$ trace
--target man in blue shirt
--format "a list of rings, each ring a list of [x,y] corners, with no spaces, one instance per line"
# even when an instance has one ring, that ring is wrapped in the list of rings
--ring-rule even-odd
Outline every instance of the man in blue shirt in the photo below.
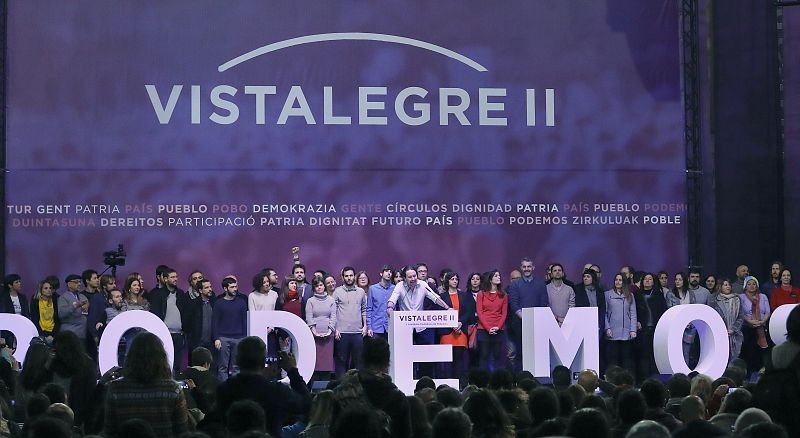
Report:
[[[376,335],[385,339],[388,337],[388,319],[386,311],[388,300],[394,290],[395,285],[392,282],[393,268],[389,265],[384,265],[381,270],[380,275],[380,281],[368,288],[367,303],[367,335],[371,337]]]
[[[520,371],[522,367],[522,309],[533,307],[550,307],[545,282],[533,277],[534,266],[530,258],[526,257],[521,260],[520,267],[523,277],[513,280],[508,290],[509,296],[509,310],[507,320],[509,328],[509,360],[515,371]]]

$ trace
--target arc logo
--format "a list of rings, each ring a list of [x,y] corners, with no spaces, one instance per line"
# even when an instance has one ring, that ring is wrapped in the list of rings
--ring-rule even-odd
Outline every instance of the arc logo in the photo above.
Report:
[[[472,90],[456,87],[441,87],[435,90],[437,97],[429,98],[430,90],[419,86],[409,86],[391,93],[386,86],[357,86],[357,115],[335,115],[333,110],[334,94],[333,86],[323,86],[322,125],[390,125],[390,115],[394,115],[392,122],[413,126],[429,124],[432,119],[432,105],[438,114],[438,124],[442,126],[453,124],[468,126],[475,122],[468,117],[467,112],[477,96],[477,124],[481,126],[508,126],[509,120],[504,99],[509,95],[509,89],[498,87],[482,87]],[[213,124],[228,125],[240,122],[240,108],[234,97],[241,91],[254,106],[255,117],[251,122],[261,126],[268,123],[266,104],[268,96],[284,95],[282,108],[277,115],[271,113],[269,121],[281,126],[293,119],[299,119],[308,126],[318,124],[319,108],[315,112],[309,104],[302,86],[293,85],[281,91],[277,85],[249,85],[239,86],[221,84],[211,87],[207,97],[214,109],[207,119]],[[436,53],[481,73],[488,72],[487,68],[472,58],[436,44],[408,37],[376,33],[346,32],[307,35],[271,43],[245,53],[219,65],[218,72],[223,73],[253,59],[296,46],[323,42],[372,41],[413,47]],[[165,100],[156,84],[146,84],[145,88],[157,120],[162,125],[177,123],[201,124],[203,120],[201,113],[203,88],[199,85],[173,84]],[[524,118],[526,126],[537,126],[536,88],[525,88],[524,92],[525,108],[517,112],[519,119]],[[555,126],[555,89],[545,88],[544,93],[544,112],[545,126]],[[175,116],[175,110],[185,88],[189,88],[190,110],[189,117]],[[387,103],[393,103],[393,112],[387,109]]]

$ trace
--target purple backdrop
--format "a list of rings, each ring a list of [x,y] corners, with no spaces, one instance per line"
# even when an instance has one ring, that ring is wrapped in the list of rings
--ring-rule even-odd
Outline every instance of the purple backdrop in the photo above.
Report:
[[[6,252],[6,272],[19,272],[28,281],[102,266],[101,253],[123,242],[130,257],[121,275],[136,269],[149,277],[158,263],[174,266],[182,274],[197,266],[213,279],[232,272],[246,279],[266,265],[288,274],[291,246],[300,245],[307,266],[335,271],[347,263],[374,273],[380,265],[427,261],[434,272],[445,265],[464,272],[495,267],[507,272],[526,254],[540,265],[559,259],[574,278],[584,262],[600,263],[607,273],[628,262],[646,270],[686,266],[685,197],[677,1],[614,0],[573,2],[520,0],[503,3],[448,1],[269,3],[245,0],[228,5],[210,1],[170,2],[143,8],[139,2],[14,2],[9,5]],[[486,67],[484,73],[452,58],[417,47],[377,41],[328,41],[283,48],[219,73],[218,66],[259,47],[297,37],[337,32],[365,32],[411,38],[444,47]],[[464,127],[451,115],[448,126],[440,126],[439,97],[441,88],[463,88],[471,97]],[[409,98],[404,109],[415,117],[413,103],[430,103],[431,121],[416,127],[402,122],[395,113],[395,96],[406,87],[423,87],[429,95]],[[388,117],[386,125],[359,125],[359,87],[387,87],[387,95],[368,98],[386,104],[368,115]],[[479,89],[506,89],[507,96],[488,98],[506,106],[488,117],[507,117],[507,127],[479,124]],[[276,123],[292,86],[300,86],[316,124],[296,115],[283,124]],[[238,107],[239,117],[231,124],[214,123],[209,116],[229,114],[211,103],[212,88],[221,85],[234,87],[236,96],[221,96]],[[254,205],[333,204],[337,213],[262,213],[253,210]],[[245,86],[275,86],[275,95],[266,95],[265,124],[257,124],[255,96],[245,94]],[[514,213],[453,213],[452,204],[510,204]],[[256,225],[172,226],[170,221],[209,217],[236,222],[252,216]],[[366,216],[365,225],[312,226],[311,217]],[[160,123],[154,106],[165,105],[174,85],[184,86],[168,123]],[[352,125],[325,124],[323,90],[333,87],[332,115],[352,117]],[[448,212],[394,214],[385,210],[396,203],[432,208],[443,203]],[[207,214],[158,213],[159,204],[206,205]],[[645,209],[654,204],[675,210],[657,214],[678,224],[645,224]],[[373,216],[419,218],[421,225],[372,225]],[[636,222],[622,225],[575,224],[575,218],[594,216]],[[595,203],[623,204],[637,213],[594,213]],[[526,89],[535,89],[536,126],[527,126]],[[516,213],[517,204],[554,204],[559,211]],[[554,126],[546,126],[545,88],[554,90]],[[75,212],[87,204],[118,206],[120,213]],[[192,123],[192,86],[199,86],[199,123]],[[352,214],[342,211],[351,203],[364,209],[377,204],[383,212]],[[276,217],[305,220],[303,225],[261,225]],[[246,212],[213,213],[214,205],[244,205]],[[48,205],[68,205],[70,211],[52,214],[36,212]],[[119,219],[144,220],[145,226],[108,226]],[[521,217],[551,224],[511,225],[511,217]],[[590,212],[567,211],[565,205],[588,205]],[[148,97],[147,84],[159,92],[157,105]],[[426,220],[450,218],[452,224],[426,225]]]

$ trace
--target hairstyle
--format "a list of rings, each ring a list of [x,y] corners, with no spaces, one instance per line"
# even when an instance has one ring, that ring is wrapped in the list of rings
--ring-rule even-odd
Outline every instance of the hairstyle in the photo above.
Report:
[[[739,388],[726,395],[723,401],[719,412],[739,415],[746,409],[753,406],[753,398],[751,392],[743,388]]]
[[[590,269],[585,269],[582,275],[590,275],[592,280],[591,284],[595,289],[596,290],[601,290],[597,276],[597,274],[594,270]]]
[[[786,326],[787,332],[786,339],[791,342],[800,343],[800,306],[796,306],[790,313],[787,319]]]
[[[265,277],[266,278],[268,278],[268,275],[266,271],[262,270],[262,271],[256,274],[253,278],[252,282],[252,286],[254,291],[260,291],[263,285]]]
[[[659,271],[658,270],[657,277],[661,277],[662,275],[667,276],[668,281],[669,279],[669,273],[663,270]]]
[[[688,290],[688,280],[686,274],[682,272],[676,272],[675,277],[681,276],[683,283],[679,289],[676,285],[673,285],[672,292],[674,296],[680,299],[681,297],[681,292],[686,293]]]
[[[158,336],[145,331],[138,334],[134,338],[129,351],[125,359],[123,370],[123,375],[127,378],[140,383],[153,383],[160,380],[172,379],[172,375],[163,344]]]
[[[165,272],[170,269],[167,265],[158,265],[156,268],[155,273],[158,278],[165,276]]]
[[[462,407],[463,411],[469,416],[473,423],[473,429],[476,435],[502,437],[514,437],[514,427],[508,415],[502,407],[498,399],[491,390],[483,389],[478,389],[469,396]]]
[[[162,273],[162,278],[167,278],[172,274],[174,273],[177,274],[177,272],[175,269],[171,268],[166,268]]]
[[[434,381],[431,377],[427,376],[422,376],[417,381],[414,392],[416,393],[423,389],[428,388],[435,390],[436,389],[436,385]]]
[[[340,274],[342,278],[344,277],[344,273],[348,271],[353,271],[355,274],[355,269],[352,267],[350,266],[346,266],[342,268]]]
[[[640,387],[640,391],[644,398],[648,408],[664,408],[669,396],[666,388],[663,383],[655,379],[650,378],[645,380]]]
[[[33,297],[33,299],[38,300],[43,299],[42,295],[42,291],[45,285],[50,285],[52,290],[52,285],[48,282],[46,280],[42,280],[37,283],[37,285],[35,293]],[[48,299],[53,300],[54,296],[52,293],[51,295]],[[51,291],[54,293],[54,289]],[[35,320],[34,323],[38,323]]]
[[[716,294],[720,289],[720,287],[721,283],[715,274],[708,274],[703,280],[702,286],[705,287],[707,283],[709,278],[713,278],[715,283],[713,289],[708,291],[711,292],[709,293]]]
[[[230,277],[226,277],[222,280],[221,285],[224,289],[225,289],[229,288],[231,284],[236,284],[237,282],[236,280]]]
[[[34,421],[29,424],[26,424],[27,436],[34,438],[44,437],[53,438],[69,438],[73,436],[69,426],[64,422],[59,419],[46,415],[42,415]]]
[[[54,292],[60,287],[60,281],[58,277],[54,275],[48,275],[45,279],[46,282],[50,283],[52,287]]]
[[[409,412],[409,416],[413,419],[411,422],[411,437],[426,437],[431,435],[431,425],[429,421],[425,405],[421,399],[415,396],[405,396],[408,402]]]
[[[330,390],[325,390],[316,394],[312,402],[309,414],[309,419],[307,425],[307,429],[316,425],[330,425],[332,421],[334,405],[334,392]]]
[[[444,274],[443,282],[442,286],[446,292],[447,291],[449,290],[449,281],[454,277],[456,277],[460,279],[457,273],[451,270]]]
[[[196,347],[191,353],[191,357],[190,355],[192,365],[197,366],[205,364],[209,364],[213,362],[213,357],[211,352],[207,349],[203,347]]]
[[[413,264],[413,268],[415,271],[417,270],[421,267],[425,267],[427,269],[428,267],[426,263],[422,262],[421,262],[414,265]]]
[[[622,423],[629,424],[633,424],[644,419],[645,413],[647,409],[647,405],[643,396],[637,389],[628,389],[619,393],[617,404],[617,416]]]
[[[488,385],[490,378],[490,373],[487,369],[481,368],[476,368],[469,370],[467,377],[469,385],[474,385],[479,388],[484,388]]]
[[[570,417],[565,435],[576,438],[606,438],[609,436],[610,428],[607,420],[604,414],[599,410],[591,408],[584,408],[578,410]]]
[[[531,258],[527,257],[522,257],[520,261],[520,265],[521,267],[522,263],[528,262],[533,263]]]
[[[124,292],[124,297],[125,301],[132,302],[136,304],[143,304],[144,300],[143,295],[142,297],[141,283],[137,277],[134,277],[132,274],[127,277],[123,290]],[[131,287],[134,282],[140,282],[140,293],[135,296],[135,301],[131,299],[134,297],[131,291]]]
[[[26,423],[31,422],[38,417],[46,412],[51,403],[48,397],[41,393],[34,393],[28,400],[26,408],[27,419]]]
[[[330,438],[371,438],[381,436],[382,426],[379,422],[378,417],[373,410],[363,405],[352,405],[342,410],[342,411],[336,418],[330,428]]]
[[[81,275],[82,281],[82,282],[86,287],[88,285],[88,281],[92,278],[93,275],[97,275],[97,271],[96,271],[92,269],[88,269],[83,271]]]
[[[462,397],[458,390],[449,386],[445,386],[437,391],[437,400],[441,403],[446,407],[460,407],[463,402]]]
[[[694,395],[698,396],[702,399],[704,403],[708,402],[711,398],[712,392],[712,379],[705,375],[701,374],[697,374],[694,378],[691,379],[690,395]]]
[[[471,284],[473,276],[479,276],[477,277],[481,280],[480,281],[478,288],[480,289],[482,287],[483,283],[482,275],[478,272],[472,272],[467,278],[467,283],[466,281],[467,287],[466,285],[467,290],[472,290],[472,284]]]
[[[48,398],[51,403],[66,403],[67,398],[67,394],[64,388],[58,384],[51,382],[44,385],[40,392]]]
[[[559,402],[555,392],[552,388],[540,386],[532,390],[529,394],[529,410],[531,415],[533,427],[539,425],[549,419],[558,417],[559,413]]]
[[[292,276],[287,276],[283,280],[278,299],[278,302],[282,305],[289,301],[288,295],[289,291],[289,285],[292,281],[297,285],[297,280]]]
[[[203,289],[205,284],[208,283],[208,284],[212,284],[211,280],[205,278],[197,282],[198,287],[198,291]],[[232,283],[236,283],[236,280],[230,277],[226,277],[224,280],[232,280]],[[224,285],[224,281],[223,282]]]
[[[626,438],[669,438],[672,436],[667,428],[661,424],[651,420],[642,420],[631,427],[627,433]]]
[[[362,362],[365,368],[369,368],[373,369],[382,370],[386,369],[389,365],[391,352],[387,341],[380,337],[364,338],[362,353]]]
[[[656,277],[653,273],[649,272],[643,272],[641,275],[642,285],[642,289],[644,289],[644,278],[648,276],[652,277],[653,284],[652,289],[660,292],[661,288]]]
[[[204,273],[196,268],[195,270],[191,271],[187,278],[187,281],[191,286],[192,282],[192,278],[194,275],[194,274],[198,273],[202,275]]]
[[[689,396],[691,387],[691,382],[688,377],[688,376],[682,373],[676,373],[667,381],[666,386],[669,391],[671,397],[676,398]]]
[[[237,436],[249,431],[254,431],[266,432],[266,417],[263,407],[251,399],[244,399],[233,402],[226,412],[225,418],[226,428],[231,436]]]
[[[482,290],[486,291],[490,291],[492,286],[491,282],[494,275],[499,272],[496,268],[485,273],[482,278]],[[502,287],[502,283],[497,286],[497,292],[499,297],[502,297],[506,294]]]
[[[568,368],[563,365],[559,365],[554,367],[552,371],[552,382],[554,387],[558,390],[563,388],[567,388],[571,382],[571,372]]]
[[[356,285],[358,285],[358,279],[363,275],[365,275],[367,278],[367,285],[368,287],[370,283],[370,279],[368,274],[367,273],[367,272],[362,270],[355,274]]]
[[[304,274],[307,270],[305,265],[301,263],[296,263],[292,268],[292,274],[299,268],[303,270],[304,272]]]
[[[64,376],[72,376],[84,370],[87,365],[87,361],[91,361],[84,351],[84,342],[74,333],[70,331],[64,330],[55,335],[53,343],[54,355],[51,369]]]
[[[4,277],[4,286],[6,290],[10,290],[11,285],[15,282],[17,281],[21,281],[21,276],[17,274],[10,274]]]
[[[324,288],[325,284],[324,279],[320,279],[317,277],[313,277],[311,282],[312,288],[312,289],[316,289],[317,286],[321,284]]]
[[[112,275],[106,274],[105,274],[100,277],[100,284],[102,289],[106,289],[108,285],[112,283],[116,283],[116,279]]]
[[[51,355],[51,351],[49,347],[42,343],[36,342],[31,344],[25,356],[23,369],[19,372],[20,383],[24,389],[35,392],[50,379],[49,366]]]
[[[431,438],[444,438],[467,437],[471,436],[472,423],[468,415],[461,410],[455,407],[447,407],[440,411],[433,420]]]
[[[265,362],[266,354],[266,346],[264,342],[261,338],[254,336],[249,336],[242,339],[237,347],[236,356],[236,364],[243,370],[254,370],[262,368]]]
[[[629,287],[627,287],[629,283],[628,282],[624,275],[621,272],[614,275],[614,281],[613,290],[616,291],[616,281],[617,277],[620,277],[623,283],[621,289],[622,294],[629,303],[633,301],[633,296],[631,292]]]
[[[408,265],[402,268],[403,278],[403,279],[407,279],[409,270],[410,271],[414,271],[416,275],[416,267],[412,265]]]
[[[696,274],[701,277],[702,277],[702,273],[700,269],[696,267],[693,267],[688,270],[688,275],[691,276],[692,274]]]
[[[784,272],[788,272],[790,276],[790,278],[791,279],[792,274],[790,269],[787,267],[783,267],[780,272],[779,277],[780,278],[782,278]],[[790,284],[791,284],[791,280],[790,280]]]

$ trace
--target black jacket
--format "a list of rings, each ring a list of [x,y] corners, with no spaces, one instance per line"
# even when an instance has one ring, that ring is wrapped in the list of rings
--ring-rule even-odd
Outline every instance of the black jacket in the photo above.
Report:
[[[600,329],[604,326],[606,309],[605,302],[605,293],[596,287],[595,294],[597,302],[598,312],[598,328]],[[575,307],[590,307],[589,300],[586,291],[585,286],[582,282],[574,287],[575,297]]]
[[[150,312],[156,315],[163,321],[166,315],[167,301],[169,294],[168,288],[158,288],[153,290],[149,293],[147,298],[150,304]],[[176,289],[176,305],[181,314],[182,331],[186,334],[190,334],[193,324],[191,320],[190,301],[187,293],[179,289]]]
[[[459,320],[462,325],[462,329],[466,334],[468,324],[465,324],[464,312],[472,312],[466,316],[468,316],[475,313],[475,302],[470,292],[459,290],[458,294],[459,300]],[[449,292],[445,292],[439,295],[442,300],[452,309],[453,305]],[[452,332],[453,328],[442,328],[437,330],[437,336],[441,336],[446,335]],[[477,324],[477,316],[475,316],[476,322]]]
[[[13,304],[11,298],[10,294],[7,289],[0,291],[0,313],[15,313]],[[22,293],[18,294],[20,303],[22,310],[22,315],[30,319],[31,316],[28,299]]]
[[[199,297],[195,299],[189,299],[187,304],[188,314],[184,326],[184,330],[187,334],[190,348],[196,347],[200,345],[200,338],[202,335],[202,311],[203,303],[202,298]],[[216,294],[209,297],[212,308],[217,299]],[[183,315],[184,312],[182,310],[182,320],[184,320]]]
[[[649,325],[655,326],[663,314],[667,309],[667,303],[663,293],[660,287],[653,287],[650,301],[647,301],[643,290],[639,289],[635,295],[637,315],[637,321],[640,322],[643,329]]]

